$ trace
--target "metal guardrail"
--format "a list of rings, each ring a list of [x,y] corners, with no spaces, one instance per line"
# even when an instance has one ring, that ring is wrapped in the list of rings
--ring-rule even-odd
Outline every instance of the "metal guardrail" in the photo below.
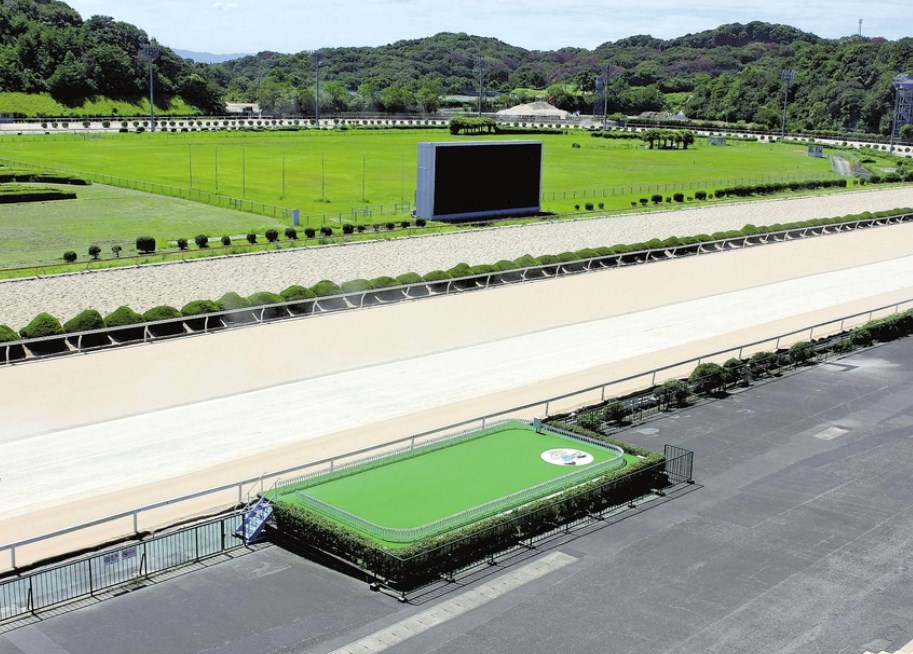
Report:
[[[341,455],[313,461],[246,479],[170,499],[19,541],[0,545],[0,554],[7,553],[11,562],[6,568],[0,563],[0,572],[17,568],[17,551],[102,525],[109,525],[130,518],[132,530],[122,530],[121,537],[139,532],[139,521],[142,516],[163,507],[188,503],[207,497],[231,496],[234,505],[243,504],[245,496],[249,499],[250,489],[259,486],[260,492],[290,475],[299,476],[343,464],[339,462],[374,452],[379,453],[429,438],[443,438],[457,430],[471,431],[485,428],[494,420],[523,415],[547,418],[557,405],[562,412],[605,402],[613,397],[608,391],[613,388],[623,388],[628,393],[655,387],[657,383],[673,377],[673,372],[708,361],[719,361],[729,357],[744,358],[746,353],[761,351],[763,346],[771,346],[778,351],[782,345],[802,340],[811,340],[845,332],[848,325],[854,326],[870,321],[877,315],[888,315],[901,312],[904,307],[913,308],[913,297],[896,303],[885,305],[736,346],[702,355],[636,374],[611,380],[567,393],[454,423]],[[222,506],[228,506],[228,501],[223,500]]]
[[[687,256],[692,256],[874,227],[913,222],[913,214],[897,214],[892,216],[858,219],[836,224],[793,228],[772,232],[612,254],[433,281],[344,293],[304,300],[298,300],[257,307],[230,310],[125,326],[0,343],[0,364],[20,363],[53,356],[89,352],[111,347],[156,341],[194,334],[205,334],[230,327],[312,317],[325,313],[419,299],[426,297],[484,289],[496,286],[640,264]]]
[[[233,537],[234,530],[241,524],[242,516],[240,512],[138,542],[108,549],[102,552],[12,578],[0,579],[0,622],[27,615],[52,606],[90,596],[120,586],[136,582],[153,574],[181,567],[221,553],[244,547],[244,542]]]

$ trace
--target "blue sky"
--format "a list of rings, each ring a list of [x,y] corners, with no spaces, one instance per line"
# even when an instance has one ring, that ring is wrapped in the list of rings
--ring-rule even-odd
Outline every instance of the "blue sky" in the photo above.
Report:
[[[758,3],[711,0],[643,0],[620,2],[613,0],[330,0],[319,3],[302,0],[271,0],[267,2],[233,0],[65,0],[85,18],[102,14],[137,26],[170,48],[220,54],[251,53],[267,50],[289,53],[334,46],[378,46],[399,40],[431,36],[440,32],[460,32],[496,38],[527,49],[551,50],[566,46],[592,48],[602,43],[642,33],[665,39],[710,29],[725,23],[759,21],[788,24],[829,39],[857,33],[861,17],[865,36],[881,36],[892,40],[913,35],[907,0],[767,0]]]

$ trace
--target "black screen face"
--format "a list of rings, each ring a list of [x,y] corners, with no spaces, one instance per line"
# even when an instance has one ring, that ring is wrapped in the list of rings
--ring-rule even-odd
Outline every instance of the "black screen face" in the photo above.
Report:
[[[444,216],[451,214],[465,214],[519,210],[540,207],[541,143],[525,143],[521,144],[489,144],[443,147],[437,148],[436,155],[434,189],[434,214]]]

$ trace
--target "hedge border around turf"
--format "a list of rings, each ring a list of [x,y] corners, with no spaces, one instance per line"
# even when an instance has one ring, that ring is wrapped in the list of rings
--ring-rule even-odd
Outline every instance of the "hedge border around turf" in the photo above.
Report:
[[[299,287],[314,294],[314,298],[290,300],[284,303],[252,306],[249,311],[238,311],[238,307],[224,307],[217,313],[195,315],[207,328],[264,321],[267,311],[271,314],[270,320],[288,318],[298,315],[367,307],[379,303],[405,300],[437,293],[486,287],[493,283],[509,283],[590,270],[594,264],[605,270],[609,262],[614,267],[725,250],[730,246],[743,247],[870,227],[913,221],[913,209],[906,208],[886,211],[761,226],[747,224],[741,229],[682,237],[657,238],[646,242],[584,249],[553,255],[523,255],[512,261],[502,260],[494,264],[469,265],[461,262],[447,271],[437,270],[421,276],[410,272],[398,276],[395,282],[418,277],[423,281],[389,287],[390,277],[385,276],[372,280],[351,280],[342,284],[359,288],[346,295],[342,286],[329,280],[322,280],[310,288]],[[147,317],[144,326],[152,336],[174,336],[198,331],[184,325],[169,326],[150,324],[153,319]],[[156,309],[170,309],[172,322],[186,317],[172,307],[156,307]],[[113,335],[109,346],[124,343]],[[222,297],[245,298],[230,292]],[[292,286],[278,295],[283,297],[296,286]],[[269,292],[258,292],[249,297],[255,297]],[[28,339],[23,339],[22,344],[29,348]],[[0,366],[6,358],[0,356]],[[259,309],[260,320],[255,316]]]
[[[641,460],[546,498],[531,502],[518,509],[474,523],[402,548],[391,549],[301,506],[282,503],[273,504],[276,526],[267,532],[272,540],[306,555],[316,553],[342,560],[367,577],[379,577],[386,586],[399,591],[409,590],[457,570],[568,522],[622,505],[659,488],[666,488],[671,485],[663,470],[665,455],[578,428],[577,426],[551,425],[597,441],[621,446],[627,451],[645,453]]]

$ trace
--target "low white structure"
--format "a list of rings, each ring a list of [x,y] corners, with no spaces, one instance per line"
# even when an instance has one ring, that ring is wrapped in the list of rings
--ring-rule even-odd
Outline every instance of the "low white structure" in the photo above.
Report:
[[[551,118],[566,119],[570,116],[569,112],[560,109],[546,102],[540,101],[530,103],[517,105],[497,112],[498,116],[510,117],[517,118],[521,117],[534,118]]]

